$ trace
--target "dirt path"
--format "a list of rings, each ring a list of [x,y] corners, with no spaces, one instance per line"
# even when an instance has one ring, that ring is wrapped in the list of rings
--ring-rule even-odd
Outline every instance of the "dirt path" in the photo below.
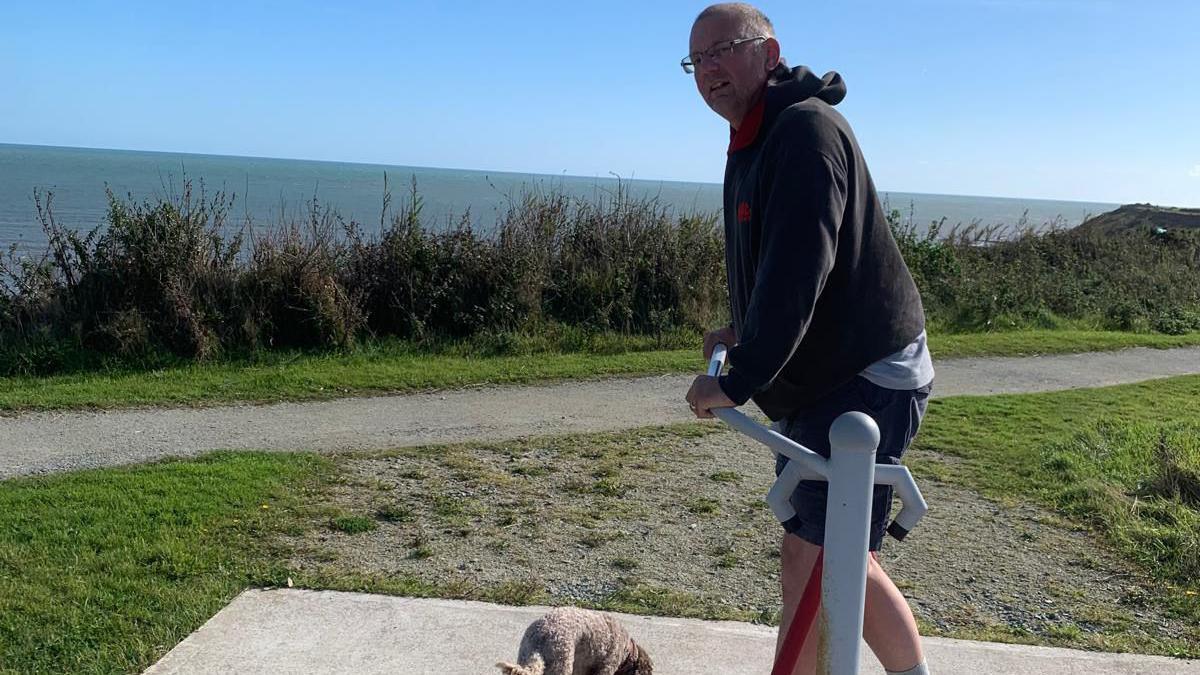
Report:
[[[346,399],[324,402],[179,409],[148,409],[101,412],[36,413],[0,418],[0,478],[139,462],[169,456],[187,456],[224,448],[335,451],[349,449],[361,450],[469,440],[495,440],[528,436],[621,429],[689,420],[683,400],[691,375],[558,383],[543,386],[489,387],[401,396]],[[1118,384],[1168,376],[1200,373],[1200,347],[1159,350],[1139,348],[1112,352],[1034,357],[952,359],[936,363],[935,396],[1027,392]]]

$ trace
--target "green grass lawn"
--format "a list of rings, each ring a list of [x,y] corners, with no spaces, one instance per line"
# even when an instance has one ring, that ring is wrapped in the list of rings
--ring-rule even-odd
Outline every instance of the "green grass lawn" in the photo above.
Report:
[[[1027,330],[981,333],[931,334],[929,338],[930,349],[934,356],[942,359],[977,356],[1016,356],[1114,350],[1135,347],[1164,348],[1200,345],[1200,333],[1178,335],[1066,329],[1068,330]]]
[[[1200,376],[1188,376],[1106,388],[1038,394],[940,398],[930,402],[929,423],[923,427],[915,446],[963,459],[959,462],[913,461],[913,472],[968,485],[1001,500],[1035,499],[1095,529],[1113,546],[1161,579],[1166,601],[1180,614],[1200,623]]]
[[[319,400],[346,396],[407,392],[487,384],[516,384],[552,380],[699,372],[703,366],[697,348],[657,350],[652,340],[616,337],[596,344],[581,345],[581,351],[558,351],[508,356],[468,356],[463,348],[430,354],[418,352],[405,345],[382,345],[348,354],[272,354],[265,362],[179,366],[152,370],[93,372],[34,378],[0,378],[0,410],[43,410],[85,408],[112,408],[154,405],[207,405],[223,403]],[[1035,330],[976,334],[935,335],[930,338],[931,351],[940,359],[968,356],[1046,354],[1118,349],[1131,346],[1166,347],[1200,345],[1200,333],[1178,336],[1069,330]],[[681,338],[674,336],[671,341],[677,346]]]
[[[314,456],[218,453],[196,461],[173,461],[137,467],[84,472],[43,478],[9,480],[0,484],[0,673],[95,673],[140,672],[223,607],[247,586],[285,584],[287,573],[276,552],[263,543],[263,532],[276,532],[305,493],[305,485],[323,476],[329,461]]]
[[[528,597],[532,589],[440,587],[384,578],[321,580],[288,568],[288,552],[275,535],[296,535],[314,518],[341,532],[359,532],[373,527],[358,514],[331,512],[325,496],[340,479],[336,460],[304,454],[217,453],[200,459],[0,481],[0,672],[130,672],[146,667],[248,586],[281,586],[293,575],[305,586],[512,601]],[[1065,517],[1094,528],[1099,539],[1137,561],[1162,582],[1162,601],[1181,616],[1200,622],[1200,551],[1200,443],[1200,377],[1185,377],[1110,388],[1039,394],[935,399],[917,446],[958,458],[955,462],[913,461],[917,476],[961,483],[1008,501],[1032,500],[1058,510]],[[653,597],[623,596],[616,607],[649,613],[671,613],[670,588]],[[372,517],[382,521],[404,515],[381,511]],[[1184,652],[1200,655],[1200,646]]]

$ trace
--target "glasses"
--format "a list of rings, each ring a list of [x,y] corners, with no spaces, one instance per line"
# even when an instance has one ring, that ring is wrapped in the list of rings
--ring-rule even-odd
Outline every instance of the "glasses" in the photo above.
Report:
[[[682,59],[680,64],[685,73],[692,74],[708,60],[716,62],[731,55],[736,47],[742,44],[767,39],[765,35],[742,38],[716,44],[706,50],[690,54]]]

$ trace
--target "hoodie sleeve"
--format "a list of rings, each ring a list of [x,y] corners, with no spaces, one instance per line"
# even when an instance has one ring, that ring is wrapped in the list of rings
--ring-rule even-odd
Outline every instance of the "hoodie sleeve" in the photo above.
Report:
[[[738,344],[728,353],[731,370],[718,381],[726,395],[738,405],[742,405],[754,395],[768,388],[791,357],[803,338],[813,315],[814,308],[836,259],[838,234],[846,202],[847,182],[843,165],[807,144],[788,142],[779,148],[765,169],[773,172],[764,178],[764,206],[761,211],[762,235],[754,284]]]

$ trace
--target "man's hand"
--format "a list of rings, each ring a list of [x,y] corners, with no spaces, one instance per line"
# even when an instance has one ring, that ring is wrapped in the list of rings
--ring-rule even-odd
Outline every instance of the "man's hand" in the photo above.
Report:
[[[735,407],[735,403],[726,396],[719,384],[717,378],[702,374],[695,379],[686,396],[686,400],[697,418],[704,419],[714,418],[711,409],[720,408]]]
[[[737,337],[732,326],[727,326],[706,333],[703,346],[704,357],[705,361],[710,360],[716,344],[724,344],[727,348],[731,348],[737,344]]]

